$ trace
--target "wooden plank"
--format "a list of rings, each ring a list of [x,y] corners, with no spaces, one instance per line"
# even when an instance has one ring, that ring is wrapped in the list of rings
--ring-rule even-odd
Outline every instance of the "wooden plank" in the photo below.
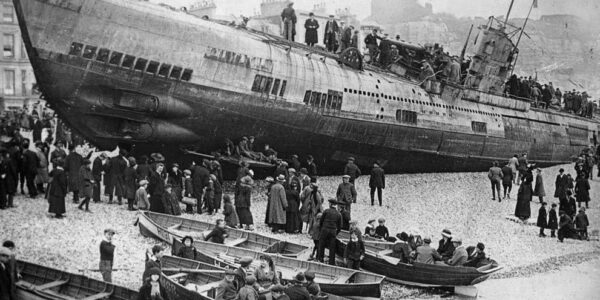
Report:
[[[179,230],[180,226],[181,228],[182,223],[179,223],[168,227],[167,229],[168,231]]]
[[[69,280],[56,280],[58,281],[53,281],[48,283],[36,286],[34,286],[34,289],[39,290],[44,290],[63,285],[67,283],[68,283]]]
[[[202,285],[196,285],[192,288],[194,289],[188,288],[200,294],[205,293],[213,289],[218,287],[220,283],[220,281],[217,281]]]
[[[237,246],[247,241],[247,238],[241,238],[237,239],[228,241],[225,241],[225,245],[228,246]]]
[[[188,273],[179,273],[172,275],[168,275],[167,277],[173,280],[175,280],[182,277],[188,276]]]
[[[76,298],[61,294],[52,290],[48,290],[39,291],[40,294],[45,294],[53,297],[57,299],[66,300],[78,300]]]
[[[107,298],[113,293],[111,292],[101,292],[103,293],[98,293],[84,298],[81,300],[97,300]]]

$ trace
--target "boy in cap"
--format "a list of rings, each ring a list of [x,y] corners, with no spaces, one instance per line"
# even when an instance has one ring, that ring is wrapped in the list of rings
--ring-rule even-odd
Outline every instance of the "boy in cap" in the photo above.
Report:
[[[239,289],[245,285],[245,278],[250,275],[254,275],[254,271],[251,267],[251,263],[253,262],[253,258],[249,256],[245,256],[247,257],[242,257],[239,261],[240,266],[239,268],[235,270],[235,279],[237,288]]]
[[[146,190],[148,185],[148,181],[144,179],[141,179],[139,183],[139,187],[136,193],[135,197],[135,201],[139,210],[148,210],[150,206],[150,203],[148,199],[148,195]]]
[[[364,257],[365,249],[363,241],[359,240],[355,232],[350,232],[350,238],[345,248],[344,255],[344,261],[347,268],[354,269],[358,270],[360,267],[360,263]]]
[[[236,277],[236,271],[229,269],[225,270],[225,278],[221,281],[216,289],[216,295],[215,299],[232,300],[237,299],[237,291],[235,283]]]
[[[324,260],[324,256],[325,248],[329,249],[329,265],[335,265],[335,255],[336,241],[337,235],[341,229],[342,225],[342,217],[339,211],[337,211],[335,207],[337,203],[336,199],[332,198],[333,199],[329,199],[330,208],[326,209],[323,213],[323,215],[319,223],[321,230],[320,236],[318,253],[317,255],[318,261],[323,262]]]
[[[589,227],[589,222],[588,218],[586,214],[586,209],[585,207],[581,207],[574,221],[576,230],[577,230],[582,240],[584,239],[589,241],[588,233],[587,230],[588,225]]]
[[[112,270],[114,258],[114,253],[115,247],[112,243],[113,236],[116,232],[112,229],[109,228],[104,230],[104,237],[99,247],[100,251],[100,258],[99,269],[104,281],[108,282],[112,282]]]
[[[538,212],[538,216],[536,225],[540,228],[539,237],[546,237],[545,232],[544,234],[544,229],[548,227],[547,219],[546,206],[546,202],[541,201],[541,205],[540,208]]]
[[[285,294],[291,299],[297,300],[301,300],[305,299],[307,300],[312,299],[305,285],[306,282],[304,274],[305,273],[299,272],[292,281],[292,285],[285,290]]]
[[[355,183],[355,179],[362,175],[360,168],[354,163],[355,161],[354,157],[349,157],[343,173],[345,175],[349,175],[349,182],[353,184]],[[355,198],[353,203],[357,203]]]
[[[250,275],[245,278],[245,286],[242,287],[239,291],[237,300],[258,300],[259,298],[258,292],[255,288],[254,286],[256,282],[256,278],[254,275]]]
[[[342,175],[343,182],[339,184],[336,195],[337,200],[340,204],[344,203],[347,207],[348,211],[351,211],[351,204],[356,202],[357,193],[355,188],[353,184],[349,182],[350,176],[348,175]]]
[[[551,206],[551,208],[548,213],[549,217],[548,218],[548,227],[551,231],[551,237],[556,237],[555,233],[558,228],[558,218],[556,210],[557,205],[558,204],[554,203]]]
[[[193,245],[194,242],[192,237],[190,236],[185,236],[182,240],[183,246],[177,251],[176,256],[192,260],[194,260],[196,255],[197,250],[196,249]]]
[[[273,299],[276,300],[290,300],[289,296],[286,294],[285,293],[285,288],[283,285],[279,284],[278,284],[271,287],[271,291]]]
[[[387,241],[394,242],[397,240],[393,237],[390,237],[388,228],[385,225],[385,219],[383,218],[379,218],[378,221],[378,225],[375,230],[376,234],[386,240]]]

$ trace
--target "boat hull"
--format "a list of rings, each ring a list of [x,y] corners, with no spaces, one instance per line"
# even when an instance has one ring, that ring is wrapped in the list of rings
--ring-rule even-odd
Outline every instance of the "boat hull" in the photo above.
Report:
[[[496,266],[487,268],[487,271],[483,272],[476,268],[470,267],[459,267],[431,264],[414,263],[410,264],[401,263],[393,264],[389,261],[371,252],[367,251],[364,258],[361,262],[361,268],[365,270],[386,276],[386,280],[402,284],[421,287],[443,287],[470,286],[481,282],[485,280],[494,272],[501,268]],[[345,243],[337,240],[337,254],[342,256],[345,248]]]
[[[23,261],[18,261],[18,265],[22,279],[17,284],[17,299],[31,300],[48,299],[82,299],[101,295],[102,297],[94,299],[119,300],[124,300],[137,299],[137,291],[131,290],[114,284],[59,270]],[[66,281],[61,284],[52,284],[60,281]]]
[[[342,278],[350,278],[355,281],[351,283],[345,282],[330,282],[318,281],[322,291],[331,294],[344,297],[363,299],[377,298],[381,297],[381,288],[383,276],[362,272],[354,272],[354,270],[331,266],[315,262],[303,261],[269,254],[282,273],[282,278],[287,281],[291,280],[296,273],[302,271],[311,270],[318,274],[329,274],[330,276]],[[202,242],[195,242],[195,246],[198,251],[195,260],[225,268],[236,268],[240,266],[237,263],[216,257],[215,253],[220,253],[237,257],[249,256],[257,260],[263,253],[239,248],[227,247],[222,245]],[[183,244],[178,240],[173,240],[172,252],[175,253]]]
[[[193,236],[196,239],[204,240],[204,233],[213,229],[215,225],[200,221],[169,215],[151,212],[142,212],[139,217],[139,221],[140,232],[145,236],[155,238],[171,244],[173,239],[180,239],[187,235]],[[232,228],[227,229],[229,237],[225,240],[232,246],[270,253],[278,254],[294,258],[308,258],[309,254],[309,248],[301,245],[279,240],[256,233]],[[173,229],[176,227],[181,230]]]

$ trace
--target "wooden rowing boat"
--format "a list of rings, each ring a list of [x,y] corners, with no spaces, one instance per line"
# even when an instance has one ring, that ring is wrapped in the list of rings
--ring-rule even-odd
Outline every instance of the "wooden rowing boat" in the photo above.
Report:
[[[270,253],[269,254],[281,275],[282,279],[288,281],[294,278],[297,273],[309,270],[313,271],[316,275],[315,281],[320,284],[321,290],[327,293],[345,297],[366,299],[371,298],[379,298],[381,295],[381,289],[384,276],[362,271],[333,266],[311,261],[304,261]],[[195,241],[194,245],[198,252],[195,260],[201,261],[213,265],[218,265],[222,267],[235,268],[239,267],[239,259],[246,256],[254,257],[253,267],[258,267],[258,260],[261,255],[266,255],[263,252],[218,244],[199,241]],[[174,239],[172,246],[172,253],[176,253],[183,245],[180,240]]]
[[[94,279],[81,275],[70,273],[24,261],[17,261],[22,276],[21,280],[16,283],[17,289],[17,299],[26,300],[40,300],[44,299],[61,300],[97,300],[101,299],[108,300],[128,300],[137,298],[137,291],[99,280]]]
[[[139,217],[138,222],[139,228],[142,235],[155,238],[171,244],[173,239],[180,239],[187,235],[191,236],[196,240],[204,240],[204,236],[213,229],[215,225],[205,222],[169,215],[150,212],[143,212]],[[248,231],[230,228],[226,229],[229,235],[225,242],[226,245],[269,253],[274,253],[290,257],[307,259],[309,255],[309,247],[289,242],[283,241],[256,233]]]
[[[444,265],[416,263],[411,264],[403,263],[397,258],[391,256],[392,252],[393,243],[385,242],[373,243],[367,242],[365,245],[366,253],[364,258],[361,263],[361,268],[378,274],[385,275],[388,281],[414,286],[427,287],[446,287],[471,286],[487,279],[493,273],[503,268],[495,262],[478,268],[470,267],[457,267]],[[338,255],[343,255],[347,240],[338,239],[336,250]]]
[[[189,300],[214,300],[216,293],[216,289],[219,283],[224,277],[225,268],[222,268],[215,265],[193,260],[172,256],[163,256],[161,259],[162,275],[160,280],[162,285],[167,293],[168,299]],[[344,300],[349,298],[323,293],[314,299],[317,300]]]

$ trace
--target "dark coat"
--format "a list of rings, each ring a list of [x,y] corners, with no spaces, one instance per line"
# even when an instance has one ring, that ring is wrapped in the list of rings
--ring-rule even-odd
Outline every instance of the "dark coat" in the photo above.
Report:
[[[137,300],[162,300],[167,299],[166,296],[166,292],[161,284],[160,289],[160,297],[152,298],[151,295],[151,289],[152,289],[151,285],[149,281],[145,281],[144,285],[141,287],[138,293]]]
[[[223,207],[223,210],[224,220],[227,226],[231,227],[235,227],[234,228],[238,226],[239,222],[238,216],[235,209],[231,203],[225,203]]]
[[[547,215],[545,208],[542,206],[541,206],[538,212],[538,216],[536,225],[541,228],[548,228]]]
[[[65,203],[65,198],[67,193],[68,183],[66,174],[64,170],[59,168],[51,170],[50,175],[52,178],[52,183],[49,188],[49,212],[56,214],[62,214],[66,212]]]
[[[517,197],[517,204],[515,208],[515,216],[521,219],[527,219],[531,216],[531,212],[530,203],[532,199],[533,192],[532,188],[533,174],[529,171],[524,172],[524,177],[519,189]]]
[[[247,184],[241,183],[240,182],[238,195],[235,198],[235,207],[238,208],[248,208],[252,205],[251,204],[252,186]]]
[[[561,177],[559,173],[556,178],[555,183],[555,188],[554,197],[558,198],[567,197],[566,193],[568,188],[568,179],[567,175],[563,174]]]
[[[589,227],[589,222],[588,218],[586,214],[580,211],[580,213],[576,215],[574,222],[575,226],[575,228],[580,229],[587,229],[588,225]]]
[[[99,183],[102,179],[102,173],[104,170],[104,166],[100,157],[96,157],[93,162],[92,169],[92,174],[94,178],[95,181]]]
[[[354,183],[355,179],[362,175],[362,173],[360,169],[357,165],[352,162],[350,162],[346,164],[343,175],[349,175],[350,177],[350,182],[353,183]]]
[[[150,176],[151,171],[150,167],[151,166],[146,163],[141,163],[143,164],[138,164],[138,166],[136,170],[138,179],[141,180],[143,179],[148,180]]]
[[[455,249],[454,245],[452,242],[451,238],[446,241],[448,242],[444,243],[444,239],[443,238],[439,240],[437,252],[441,255],[444,260],[449,259],[452,257]]]
[[[384,170],[380,167],[376,167],[371,170],[371,173],[369,181],[369,186],[370,188],[374,188],[378,187],[381,188],[385,188],[385,179]]]
[[[307,289],[303,285],[299,285],[295,284],[285,289],[285,294],[290,298],[288,299],[299,300],[311,300],[311,297]]]
[[[181,209],[178,201],[174,195],[165,191],[162,195],[161,202],[162,200],[162,205],[164,209],[164,213],[166,214],[175,215],[181,215]]]
[[[287,220],[285,212],[288,206],[286,198],[284,186],[279,183],[275,183],[271,188],[270,195],[269,208],[268,206],[269,213],[269,217],[266,224],[286,224]]]
[[[1,167],[1,173],[6,175],[4,180],[5,184],[5,190],[7,194],[15,194],[17,190],[18,180],[18,163],[16,159],[11,155],[8,160],[3,160]]]
[[[306,30],[305,33],[305,43],[314,43],[314,44],[318,43],[318,33],[317,29],[319,28],[319,24],[317,20],[316,19],[312,20],[310,18],[305,21],[305,22],[304,26]]]
[[[502,183],[505,184],[511,184],[514,178],[515,174],[513,174],[513,171],[511,167],[507,165],[508,166],[504,166],[501,170],[503,175],[502,179]]]
[[[82,165],[80,169],[78,177],[79,179],[79,188],[80,196],[85,197],[89,197],[90,199],[93,195],[93,185],[92,181],[94,180],[92,174],[91,170],[85,165]]]
[[[108,187],[109,191],[114,191],[116,197],[121,197],[125,196],[125,183],[124,174],[127,167],[127,162],[122,155],[118,155],[118,156],[110,158],[109,163],[108,171],[110,183]]]
[[[61,149],[57,149],[53,151],[52,152],[50,155],[50,162],[55,166],[57,161],[60,159],[64,160],[66,157],[67,156],[65,151]]]
[[[300,205],[299,194],[296,190],[286,189],[286,199],[288,203],[288,207],[286,211],[286,220],[287,218],[286,227],[286,232],[293,233],[302,229],[302,221],[299,210]]]
[[[16,300],[16,298],[12,298],[13,288],[15,282],[12,282],[11,279],[9,267],[8,263],[4,265],[4,270],[1,265],[0,268],[0,299],[5,300],[10,300],[14,299]]]
[[[548,215],[549,215],[547,227],[548,228],[552,230],[554,230],[558,229],[558,218],[556,210],[552,208],[552,209],[549,210]]]
[[[23,165],[23,171],[27,174],[36,174],[37,172],[37,168],[38,168],[40,164],[39,159],[36,153],[35,152],[28,149],[25,149],[22,156],[23,157],[23,161],[22,167]]]
[[[213,243],[224,244],[225,239],[228,237],[227,231],[223,228],[222,228],[215,226],[208,235],[207,234],[204,238],[205,241],[209,241]]]
[[[203,166],[195,166],[192,170],[192,178],[193,190],[195,191],[202,192],[203,189],[208,186],[210,177],[210,174],[207,168]]]
[[[542,174],[537,174],[536,177],[536,179],[534,191],[534,195],[543,197],[546,196],[545,189],[543,182],[543,179]]]
[[[163,179],[159,173],[152,171],[149,178],[149,182],[147,190],[150,195],[150,211],[161,213],[164,213],[165,210],[162,203],[162,196],[165,190],[165,184]]]
[[[64,164],[64,168],[67,174],[69,186],[69,190],[74,191],[79,191],[79,182],[78,178],[80,169],[83,163],[83,157],[79,154],[72,150],[67,156]]]
[[[583,176],[579,176],[576,181],[575,188],[575,193],[577,202],[586,202],[590,201],[589,191],[590,189],[590,185],[588,179]]]
[[[124,176],[124,197],[127,199],[134,199],[138,186],[138,182],[137,177],[138,175],[135,168],[130,166],[125,169]]]

